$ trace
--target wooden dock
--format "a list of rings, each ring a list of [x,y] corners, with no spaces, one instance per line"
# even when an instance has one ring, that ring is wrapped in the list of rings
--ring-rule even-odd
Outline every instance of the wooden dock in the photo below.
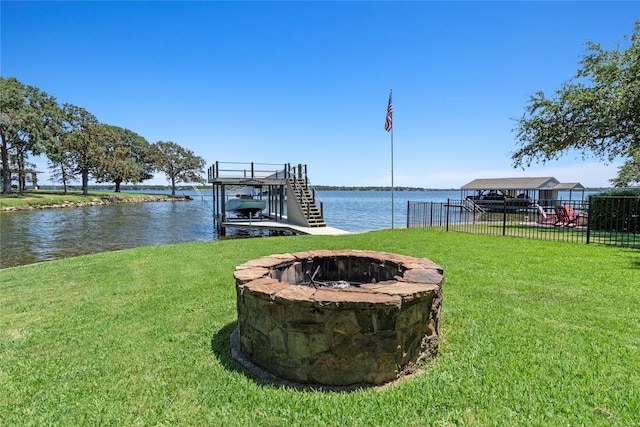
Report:
[[[316,235],[343,235],[348,234],[350,232],[329,226],[321,227],[311,227],[303,226],[289,222],[285,216],[276,220],[272,217],[267,217],[252,219],[233,219],[219,220],[222,227],[227,228],[261,229],[275,231],[290,231],[297,234]]]

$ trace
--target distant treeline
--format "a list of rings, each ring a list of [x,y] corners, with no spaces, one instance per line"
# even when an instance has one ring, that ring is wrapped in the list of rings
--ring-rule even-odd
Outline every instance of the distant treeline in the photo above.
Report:
[[[313,188],[319,191],[391,191],[391,186],[329,186],[317,185]],[[121,191],[134,190],[144,191],[151,190],[170,190],[172,186],[166,185],[120,185]],[[416,187],[410,187],[401,186],[394,187],[394,191],[441,191],[458,190],[456,189],[439,189]],[[114,185],[89,185],[88,188],[94,191],[105,191],[114,190]],[[178,191],[193,190],[193,186],[179,186],[175,189]],[[195,185],[196,188],[200,190],[212,189],[212,185]],[[55,189],[62,186],[44,185],[40,189]],[[68,189],[81,189],[80,185],[68,185]]]
[[[387,186],[332,186],[314,185],[314,188],[319,191],[391,191],[393,187]],[[458,190],[456,189],[440,189],[417,187],[413,187],[398,186],[394,187],[394,191],[439,191]]]
[[[364,186],[360,187],[356,186],[332,186],[314,185],[314,189],[321,191],[391,191],[391,186]],[[402,186],[398,186],[393,188],[396,191],[460,191],[460,188],[450,188],[446,189],[440,188],[407,187]],[[610,188],[601,187],[599,188],[585,188],[585,191],[601,191],[610,190]],[[581,190],[572,190],[577,193]]]

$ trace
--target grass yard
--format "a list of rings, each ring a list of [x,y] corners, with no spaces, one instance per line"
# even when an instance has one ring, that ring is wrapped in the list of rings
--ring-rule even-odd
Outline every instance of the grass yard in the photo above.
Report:
[[[357,426],[492,426],[625,426],[640,425],[640,251],[634,249],[411,229],[397,229],[342,236],[293,236],[139,248],[0,270],[0,425],[84,425]],[[429,258],[443,266],[445,277],[440,354],[422,375],[383,389],[365,389],[347,393],[301,391],[255,383],[230,357],[228,340],[236,319],[233,267],[262,255],[322,248],[372,249]]]

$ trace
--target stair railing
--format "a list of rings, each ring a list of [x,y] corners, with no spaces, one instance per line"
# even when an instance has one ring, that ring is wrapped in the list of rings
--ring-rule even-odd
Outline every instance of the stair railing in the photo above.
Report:
[[[297,168],[287,165],[287,170],[286,175],[292,184],[294,192],[303,210],[306,214],[307,219],[310,220],[311,216],[312,208],[315,208],[319,212],[321,221],[324,223],[323,204],[320,200],[318,209],[316,190],[310,185],[306,165],[298,164]]]

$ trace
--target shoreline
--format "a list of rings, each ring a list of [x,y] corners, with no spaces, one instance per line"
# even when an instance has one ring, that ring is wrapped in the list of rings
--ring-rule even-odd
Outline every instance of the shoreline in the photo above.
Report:
[[[1,212],[24,211],[51,209],[58,209],[75,208],[97,206],[104,206],[120,204],[135,203],[181,201],[189,201],[193,199],[189,196],[151,195],[145,195],[140,197],[130,198],[120,198],[116,196],[112,196],[106,199],[101,199],[95,198],[89,201],[69,202],[49,204],[30,204],[11,206],[2,206],[0,209]]]

